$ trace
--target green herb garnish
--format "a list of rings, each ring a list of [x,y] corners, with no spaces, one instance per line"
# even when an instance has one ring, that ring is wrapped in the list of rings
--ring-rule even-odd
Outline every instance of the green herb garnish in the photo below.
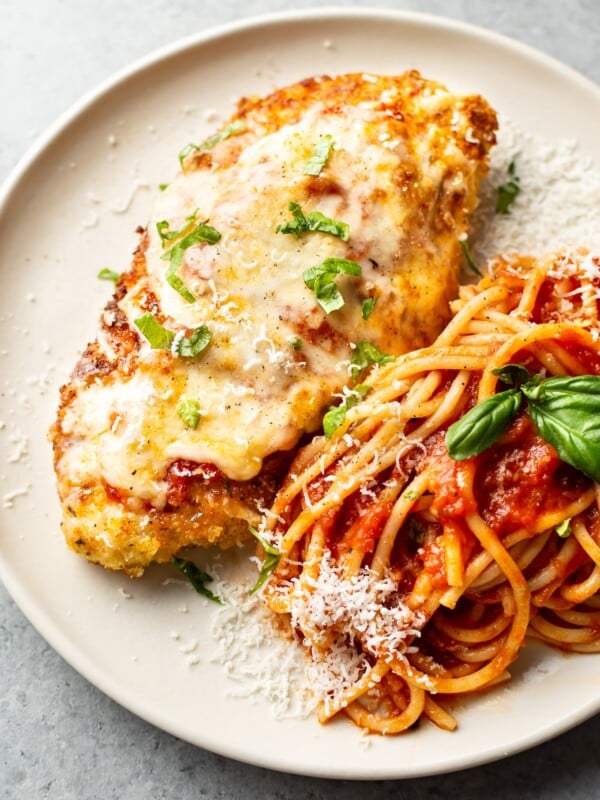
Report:
[[[199,423],[201,417],[200,408],[200,404],[198,400],[192,398],[188,398],[181,401],[177,407],[176,412],[183,421],[187,427],[195,430]]]
[[[172,231],[170,229],[170,223],[166,220],[162,220],[156,223],[156,228],[161,240],[163,247],[168,243],[184,235],[191,227],[198,213],[198,209],[195,209],[194,212],[186,217],[184,225],[180,228]]]
[[[175,344],[175,353],[183,357],[195,357],[205,349],[212,339],[212,334],[205,324],[194,330],[190,337],[180,337]]]
[[[304,174],[314,176],[319,176],[322,170],[326,164],[334,147],[334,141],[330,134],[326,135],[316,144],[310,157],[306,162],[303,170]]]
[[[249,531],[257,540],[265,551],[265,557],[257,581],[249,593],[252,594],[259,590],[277,567],[282,556],[281,552],[268,543],[260,533],[256,529],[249,525],[248,527]]]
[[[165,182],[163,183],[159,183],[158,187],[161,192],[165,191],[168,188],[169,184],[170,183]]]
[[[139,318],[135,319],[134,323],[149,343],[152,349],[158,349],[171,350],[174,355],[185,357],[194,357],[203,351],[208,345],[212,338],[212,333],[204,324],[193,331],[190,337],[180,336],[176,338],[175,334],[162,326],[153,315],[147,312]]]
[[[468,266],[474,273],[480,277],[483,277],[483,274],[474,261],[468,245],[467,238],[463,239],[458,239],[459,243],[463,251],[464,256]]]
[[[361,305],[361,312],[363,320],[367,321],[372,314],[377,301],[377,297],[370,297],[365,299],[364,299]]]
[[[219,133],[209,138],[200,144],[190,143],[181,150],[178,156],[182,169],[185,159],[193,152],[204,152],[212,149],[219,143],[247,130],[247,124],[245,120],[236,120],[228,125]]]
[[[339,258],[327,258],[322,263],[304,271],[303,276],[306,287],[313,291],[318,302],[327,314],[344,306],[344,299],[335,282],[335,276],[342,274],[360,276],[362,272],[360,265],[351,260]]]
[[[175,334],[162,326],[153,315],[147,312],[140,317],[134,320],[136,326],[149,343],[152,349],[163,349],[170,350]]]
[[[560,523],[555,529],[557,534],[561,538],[566,538],[570,535],[571,531],[571,519],[567,518]]]
[[[558,376],[540,380],[538,376],[523,383],[522,365],[512,365],[493,371],[506,382],[514,381],[517,374],[519,384],[478,404],[447,429],[446,443],[450,457],[460,460],[479,454],[496,442],[507,429],[525,399],[528,413],[540,436],[556,450],[560,458],[595,481],[600,482],[600,377],[591,375],[575,376]]]
[[[119,279],[120,275],[116,272],[107,268],[103,268],[97,273],[97,279],[110,281],[116,284]]]
[[[337,406],[331,406],[325,414],[323,418],[323,427],[325,436],[328,441],[331,438],[336,429],[340,427],[346,418],[348,410],[354,407],[370,393],[371,387],[365,384],[358,384],[353,389],[351,393],[345,397],[343,402]]]
[[[169,266],[166,273],[166,279],[170,286],[176,290],[186,301],[191,303],[195,302],[195,297],[185,285],[183,281],[177,274],[183,260],[184,254],[187,249],[196,244],[201,243],[216,244],[221,238],[221,234],[213,227],[204,223],[201,223],[179,241],[169,250],[160,257],[163,260],[169,261]]]
[[[514,160],[509,163],[508,170],[509,180],[505,183],[497,187],[496,192],[496,202],[495,209],[496,213],[508,214],[511,206],[520,192],[520,178],[516,174],[516,166]]]
[[[288,208],[293,213],[293,219],[277,226],[275,230],[279,233],[290,234],[295,234],[298,238],[304,233],[310,231],[316,231],[329,234],[337,237],[344,241],[348,241],[349,237],[349,226],[347,223],[329,218],[318,211],[312,211],[305,215],[302,211],[300,205],[295,202],[290,202]]]
[[[222,599],[210,591],[205,585],[213,580],[211,576],[201,570],[191,561],[184,558],[172,557],[171,564],[187,577],[196,592],[219,604],[223,604]]]
[[[295,350],[300,350],[302,347],[303,343],[302,341],[299,337],[295,336],[288,340],[289,345]]]
[[[382,365],[394,361],[394,356],[384,354],[374,345],[365,341],[360,341],[356,346],[352,352],[350,369],[352,378],[355,380],[362,371],[372,364]]]

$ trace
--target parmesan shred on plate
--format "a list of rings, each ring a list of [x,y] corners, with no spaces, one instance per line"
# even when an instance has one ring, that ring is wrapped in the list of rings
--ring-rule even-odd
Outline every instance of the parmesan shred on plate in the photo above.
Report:
[[[249,593],[256,576],[251,573],[249,583],[227,575],[227,566],[221,560],[208,568],[212,575],[220,575],[210,587],[223,602],[215,608],[211,626],[215,646],[211,661],[222,665],[225,674],[231,681],[229,696],[247,698],[254,702],[265,702],[276,719],[303,718],[312,712],[315,706],[315,699],[309,691],[305,671],[306,666],[302,645],[281,627],[281,620],[270,612],[262,603],[259,595]]]
[[[353,646],[353,634],[360,634],[363,641],[369,630],[386,630],[379,615],[389,614],[389,638],[370,642],[375,652],[382,650],[401,657],[419,631],[420,621],[390,601],[391,581],[374,582],[368,573],[358,575],[352,583],[344,580],[325,564],[321,575],[304,599],[301,592],[292,614],[292,624],[301,620],[303,629],[313,630],[313,641],[304,646],[278,627],[273,615],[262,606],[259,597],[247,593],[256,576],[250,576],[247,586],[220,581],[219,587],[226,604],[215,608],[212,630],[215,646],[213,660],[221,663],[234,688],[231,693],[267,702],[275,717],[306,716],[319,700],[326,706],[366,672],[369,660]],[[469,246],[474,262],[481,266],[498,254],[520,253],[538,256],[558,251],[567,253],[563,263],[568,270],[568,250],[582,247],[597,251],[600,247],[600,167],[581,152],[575,140],[552,141],[520,130],[512,121],[501,118],[497,144],[491,153],[489,173],[481,186],[480,203],[472,218]],[[496,213],[497,189],[517,176],[519,189],[506,213]],[[329,631],[335,637],[322,652],[315,652],[315,643]],[[474,276],[466,271],[462,278],[470,283]]]

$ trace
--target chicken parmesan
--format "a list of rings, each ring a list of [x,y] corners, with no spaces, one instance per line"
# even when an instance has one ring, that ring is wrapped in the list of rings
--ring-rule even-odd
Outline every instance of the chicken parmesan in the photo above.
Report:
[[[480,96],[460,97],[413,71],[394,78],[360,74],[308,79],[263,98],[243,98],[234,117],[211,138],[182,148],[180,173],[159,196],[129,270],[119,278],[114,296],[101,315],[97,338],[86,348],[61,396],[59,413],[51,432],[65,537],[70,546],[93,562],[137,576],[151,561],[167,561],[184,546],[217,544],[228,546],[244,538],[271,502],[300,438],[321,428],[324,410],[347,383],[349,373],[431,342],[448,319],[462,254],[460,247],[495,138],[496,114]]]

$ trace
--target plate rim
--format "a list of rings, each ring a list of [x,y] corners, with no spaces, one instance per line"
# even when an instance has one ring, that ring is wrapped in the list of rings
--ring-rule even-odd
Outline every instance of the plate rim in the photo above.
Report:
[[[415,24],[433,30],[450,31],[485,41],[506,51],[513,52],[549,70],[561,73],[600,100],[600,86],[573,67],[530,45],[505,35],[465,21],[425,12],[377,7],[361,6],[328,6],[250,15],[178,38],[149,52],[120,68],[94,86],[57,116],[26,150],[9,172],[0,187],[0,220],[7,203],[47,148],[57,139],[82,115],[120,86],[164,60],[223,38],[288,23],[320,22],[340,19],[355,21],[363,19]],[[192,740],[172,723],[124,689],[110,675],[95,667],[89,656],[81,653],[56,621],[46,616],[43,608],[35,603],[17,578],[13,578],[8,563],[0,549],[0,578],[10,597],[44,640],[74,669],[97,689],[132,713],[161,730],[197,746],[240,762],[277,771],[315,777],[354,780],[408,779],[449,773],[494,762],[543,743],[587,720],[600,711],[600,693],[596,701],[565,716],[558,722],[517,739],[507,747],[495,746],[484,752],[440,762],[430,768],[386,769],[370,768],[367,774],[356,771],[346,775],[342,769],[295,767],[265,758],[240,752],[235,746],[214,745],[208,740],[201,744]]]

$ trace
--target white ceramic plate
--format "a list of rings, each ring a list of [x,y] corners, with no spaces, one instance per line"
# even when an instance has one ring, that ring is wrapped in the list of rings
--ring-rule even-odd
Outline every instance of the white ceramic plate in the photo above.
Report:
[[[97,316],[111,289],[94,278],[101,267],[125,268],[136,242],[135,226],[146,221],[157,184],[175,174],[179,148],[190,140],[200,140],[215,127],[213,108],[221,119],[230,114],[239,95],[263,92],[313,74],[361,70],[394,74],[413,67],[461,92],[479,92],[525,130],[555,138],[578,137],[583,151],[600,161],[600,143],[594,122],[600,110],[600,94],[592,84],[558,62],[499,36],[447,20],[383,11],[336,9],[246,21],[198,36],[163,50],[116,77],[59,121],[22,163],[4,190],[0,220],[0,304],[2,384],[0,442],[3,454],[0,574],[11,594],[43,636],[91,682],[135,713],[179,737],[230,757],[281,770],[329,777],[390,778],[432,774],[486,762],[538,743],[577,723],[600,709],[600,671],[595,657],[565,657],[534,646],[526,648],[511,685],[460,706],[458,733],[443,733],[426,724],[401,738],[378,739],[360,750],[356,729],[342,721],[323,728],[313,719],[274,720],[268,705],[230,696],[231,686],[219,665],[210,662],[212,605],[176,586],[162,586],[163,572],[157,569],[135,584],[87,564],[62,544],[47,433],[57,402],[57,388],[73,365],[79,348],[93,336]],[[197,641],[193,668],[181,653]]]

